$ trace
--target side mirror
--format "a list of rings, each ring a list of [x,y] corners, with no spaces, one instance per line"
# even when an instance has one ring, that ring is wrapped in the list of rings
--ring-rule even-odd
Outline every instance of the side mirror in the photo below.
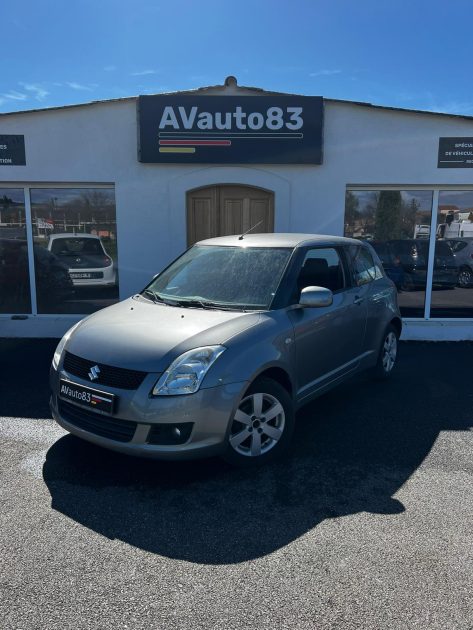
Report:
[[[333,301],[333,295],[331,290],[317,286],[309,286],[302,289],[299,304],[299,306],[316,308],[319,307],[326,307],[332,305]]]

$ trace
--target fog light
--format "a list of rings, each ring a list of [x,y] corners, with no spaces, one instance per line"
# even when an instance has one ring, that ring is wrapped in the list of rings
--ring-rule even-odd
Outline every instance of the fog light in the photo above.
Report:
[[[193,422],[183,422],[185,423],[165,424],[158,424],[152,425],[149,433],[147,442],[150,444],[161,445],[177,445],[186,443],[190,437],[193,426]]]

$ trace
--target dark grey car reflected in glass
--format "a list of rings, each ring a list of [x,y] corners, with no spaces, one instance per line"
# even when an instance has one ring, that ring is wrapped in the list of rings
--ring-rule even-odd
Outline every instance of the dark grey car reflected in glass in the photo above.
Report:
[[[31,306],[28,251],[26,232],[26,223],[24,193],[23,189],[0,188],[0,313],[23,314],[31,314]]]

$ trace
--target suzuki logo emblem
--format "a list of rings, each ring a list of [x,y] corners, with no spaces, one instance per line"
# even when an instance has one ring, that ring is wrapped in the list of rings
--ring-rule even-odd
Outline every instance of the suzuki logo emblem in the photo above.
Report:
[[[98,365],[96,365],[92,367],[89,372],[88,375],[91,381],[94,381],[98,379],[99,377],[100,371],[101,371]]]

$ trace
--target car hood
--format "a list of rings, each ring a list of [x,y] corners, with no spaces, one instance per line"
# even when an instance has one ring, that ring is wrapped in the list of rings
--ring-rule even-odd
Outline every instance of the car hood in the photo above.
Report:
[[[83,321],[73,333],[66,346],[67,351],[84,358],[104,364],[150,372],[162,372],[168,367],[171,361],[183,352],[201,346],[223,344],[238,333],[257,324],[261,317],[260,313],[249,313],[170,306],[151,302],[142,298],[131,298],[97,312]]]

